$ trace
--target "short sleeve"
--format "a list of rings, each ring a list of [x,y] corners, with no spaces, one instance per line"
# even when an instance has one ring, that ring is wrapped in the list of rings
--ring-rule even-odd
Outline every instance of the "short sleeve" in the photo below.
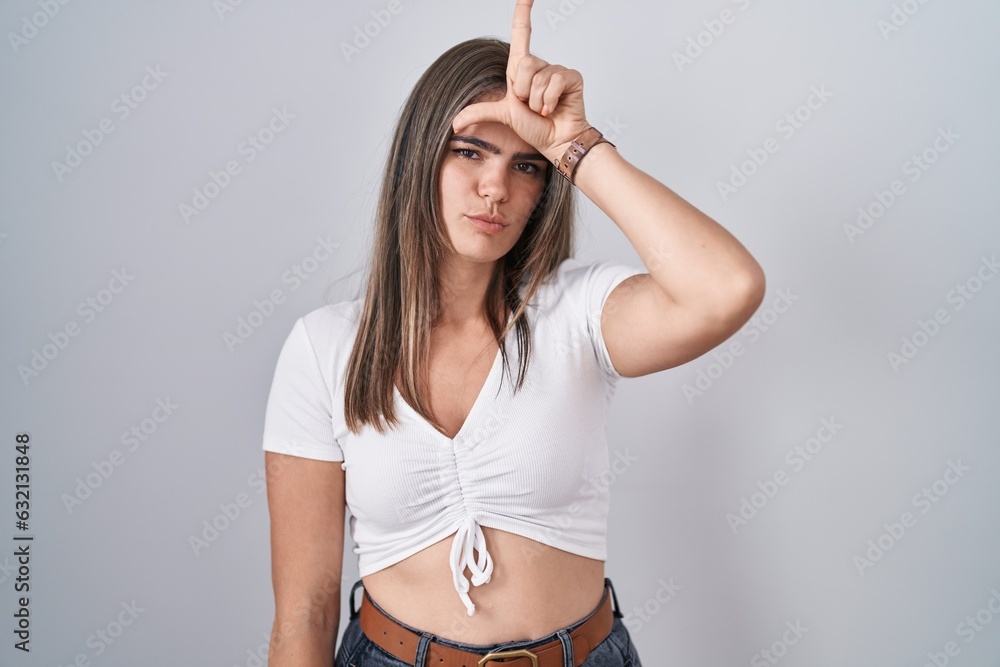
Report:
[[[279,355],[266,405],[263,436],[263,450],[325,461],[344,461],[344,454],[333,433],[332,394],[323,376],[303,318],[298,318],[284,343]]]
[[[612,364],[601,330],[601,316],[605,303],[613,290],[626,279],[634,275],[645,273],[645,269],[636,268],[625,264],[611,261],[600,261],[589,265],[583,278],[582,294],[587,333],[591,341],[598,360],[603,370],[609,377],[616,378],[621,377]]]

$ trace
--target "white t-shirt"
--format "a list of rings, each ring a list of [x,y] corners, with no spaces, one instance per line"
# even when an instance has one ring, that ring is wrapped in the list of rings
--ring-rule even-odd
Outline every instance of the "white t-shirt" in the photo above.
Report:
[[[607,261],[585,264],[573,257],[562,262],[526,310],[532,338],[532,352],[524,385],[516,395],[511,391],[518,367],[517,337],[508,334],[506,345],[511,375],[504,374],[499,350],[487,380],[461,429],[452,440],[430,425],[394,390],[399,427],[380,436],[369,424],[358,434],[349,433],[343,418],[344,377],[357,330],[362,300],[346,301],[313,310],[296,321],[279,354],[266,409],[263,436],[263,450],[320,460],[343,462],[350,530],[362,577],[392,565],[454,533],[450,561],[455,587],[470,616],[475,612],[464,571],[468,566],[473,586],[488,583],[493,566],[481,526],[508,531],[575,554],[605,561],[609,489],[602,477],[610,469],[605,427],[607,407],[620,376],[612,365],[600,329],[601,310],[609,294],[622,281],[645,270]]]

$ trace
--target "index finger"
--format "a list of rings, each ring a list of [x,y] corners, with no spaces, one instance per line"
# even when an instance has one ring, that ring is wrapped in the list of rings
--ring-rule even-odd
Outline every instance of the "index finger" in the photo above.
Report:
[[[510,62],[514,63],[521,58],[529,55],[529,51],[531,28],[531,22],[530,17],[533,0],[517,0],[514,12],[510,43]]]

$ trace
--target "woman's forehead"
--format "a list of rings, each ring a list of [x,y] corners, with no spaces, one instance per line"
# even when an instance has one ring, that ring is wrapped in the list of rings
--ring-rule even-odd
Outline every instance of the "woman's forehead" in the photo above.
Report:
[[[469,125],[460,132],[460,136],[475,137],[483,140],[500,148],[502,152],[506,154],[532,152],[536,152],[535,148],[525,141],[511,128],[505,124],[498,122],[482,122]]]

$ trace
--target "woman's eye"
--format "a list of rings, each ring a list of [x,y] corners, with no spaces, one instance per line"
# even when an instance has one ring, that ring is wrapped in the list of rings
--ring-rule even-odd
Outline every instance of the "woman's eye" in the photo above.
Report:
[[[514,165],[515,170],[521,173],[532,175],[541,173],[541,169],[535,164],[527,162],[521,162]],[[477,151],[469,148],[456,148],[451,151],[463,159],[474,160],[479,160],[479,155]]]

